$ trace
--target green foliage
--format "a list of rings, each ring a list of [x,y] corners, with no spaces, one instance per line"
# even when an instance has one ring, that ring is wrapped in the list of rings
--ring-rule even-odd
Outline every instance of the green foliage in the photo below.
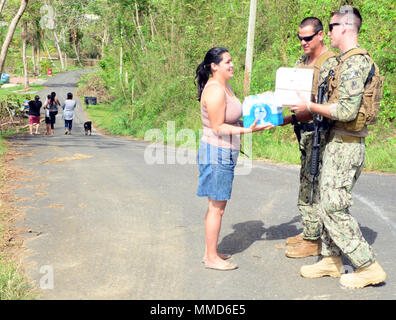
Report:
[[[40,62],[40,73],[43,74],[47,74],[47,70],[52,67],[52,64],[50,60],[48,59],[42,59]]]
[[[35,298],[35,294],[33,292],[33,287],[24,276],[22,272],[16,268],[14,264],[10,262],[3,261],[2,257],[0,255],[0,300],[30,300]]]
[[[196,99],[196,90],[194,82],[196,68],[211,47],[222,46],[229,49],[233,58],[235,77],[231,82],[234,92],[243,100],[244,67],[250,0],[207,0],[153,1],[117,1],[113,3],[98,1],[103,7],[95,6],[97,14],[101,15],[102,28],[109,31],[111,40],[106,47],[100,65],[100,75],[114,100],[110,106],[119,117],[117,126],[127,128],[131,134],[141,138],[147,129],[158,128],[165,131],[167,121],[175,121],[177,126],[197,130],[201,127],[199,103]],[[255,48],[250,90],[252,94],[274,89],[276,69],[282,66],[292,66],[302,53],[300,43],[296,37],[299,21],[308,16],[315,16],[321,19],[327,33],[331,12],[339,9],[340,5],[349,4],[358,8],[363,16],[363,24],[359,38],[360,45],[369,51],[385,77],[384,94],[378,123],[370,131],[372,136],[371,147],[380,142],[379,131],[394,136],[395,120],[395,78],[396,50],[394,25],[395,17],[395,2],[388,0],[320,0],[313,2],[309,0],[282,0],[276,1],[264,0],[258,2],[255,37]],[[298,163],[299,156],[293,131],[290,126],[279,127],[264,135],[254,134],[255,157],[274,157],[274,151],[268,146],[288,147],[295,150],[280,160]],[[325,36],[325,43],[330,46],[329,39]]]

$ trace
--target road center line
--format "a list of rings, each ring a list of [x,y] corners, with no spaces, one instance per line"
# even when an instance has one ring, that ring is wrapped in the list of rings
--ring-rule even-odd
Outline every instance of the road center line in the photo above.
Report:
[[[368,206],[375,214],[389,225],[393,234],[396,235],[396,224],[389,219],[388,217],[383,214],[383,211],[372,202],[368,200],[362,196],[358,194],[354,193],[354,197],[355,197],[364,204]]]

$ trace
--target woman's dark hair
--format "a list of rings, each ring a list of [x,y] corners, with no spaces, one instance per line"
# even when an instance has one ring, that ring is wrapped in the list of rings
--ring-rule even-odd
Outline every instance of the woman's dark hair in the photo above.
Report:
[[[226,48],[218,47],[213,47],[207,52],[203,61],[199,65],[196,70],[196,84],[198,88],[198,101],[202,100],[201,99],[202,92],[208,80],[211,73],[211,63],[219,64],[222,60],[222,55],[226,52],[230,52]]]
[[[51,94],[50,93],[47,97],[50,103],[54,102],[54,98],[54,97],[56,97]]]
[[[69,92],[68,94],[67,92],[67,99],[72,99],[73,98],[73,94]]]

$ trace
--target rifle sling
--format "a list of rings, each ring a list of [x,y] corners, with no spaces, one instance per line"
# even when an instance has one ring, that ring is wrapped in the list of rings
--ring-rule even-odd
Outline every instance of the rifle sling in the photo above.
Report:
[[[371,80],[375,72],[375,66],[373,63],[369,73],[364,85],[365,88],[367,85]]]

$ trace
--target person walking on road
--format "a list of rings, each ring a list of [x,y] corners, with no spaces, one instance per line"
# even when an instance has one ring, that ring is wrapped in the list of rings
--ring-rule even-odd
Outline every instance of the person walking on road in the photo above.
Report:
[[[61,106],[61,104],[59,100],[56,96],[56,92],[51,92],[51,97],[52,95],[53,99],[57,105],[57,106]]]
[[[29,109],[28,113],[29,119],[29,125],[30,135],[33,135],[33,125],[36,124],[36,128],[35,133],[36,135],[39,134],[40,120],[40,110],[42,106],[42,101],[41,103],[40,98],[37,94],[34,99],[34,100],[29,101]]]
[[[49,129],[51,129],[51,135],[54,135],[54,125],[56,121],[56,116],[58,112],[58,105],[59,101],[60,100],[56,99],[58,102],[55,101],[55,96],[52,92],[52,94],[48,95],[44,107],[46,111],[46,135],[49,135]]]
[[[377,261],[372,248],[363,237],[358,222],[349,212],[349,208],[352,204],[352,189],[360,175],[364,164],[365,154],[365,138],[368,134],[367,124],[371,116],[375,106],[379,107],[379,102],[371,99],[380,99],[380,95],[376,96],[376,92],[379,76],[378,68],[366,51],[360,48],[358,44],[358,34],[362,21],[361,15],[357,9],[349,6],[344,6],[338,11],[332,13],[329,28],[329,34],[332,47],[339,49],[342,53],[338,58],[340,63],[334,71],[335,74],[330,85],[329,100],[327,104],[320,104],[308,102],[302,97],[300,102],[290,109],[296,111],[303,111],[308,110],[322,115],[334,121],[323,158],[320,186],[320,200],[318,212],[324,225],[322,236],[322,260],[315,264],[301,267],[300,272],[303,277],[310,278],[317,278],[325,276],[339,277],[341,286],[352,288],[359,288],[384,282],[387,275]],[[357,269],[353,273],[341,274],[343,268],[341,254],[345,255]]]
[[[227,261],[230,256],[217,252],[217,245],[222,219],[227,202],[230,198],[234,176],[234,169],[236,165],[241,144],[240,135],[270,128],[274,126],[256,126],[257,120],[248,128],[240,127],[240,119],[242,115],[242,105],[238,98],[234,95],[228,82],[234,75],[234,67],[231,56],[227,49],[219,47],[214,47],[207,52],[203,61],[196,69],[196,76],[198,91],[198,99],[201,104],[201,114],[203,126],[203,136],[198,150],[199,182],[197,196],[208,198],[208,207],[205,219],[205,251],[203,259],[206,268],[221,270],[234,270],[238,266]]]
[[[74,99],[73,101],[73,96],[70,92],[67,94],[67,98],[62,105],[63,112],[63,116],[65,123],[65,134],[71,134],[72,128],[72,123],[74,118],[76,105],[76,101]]]

